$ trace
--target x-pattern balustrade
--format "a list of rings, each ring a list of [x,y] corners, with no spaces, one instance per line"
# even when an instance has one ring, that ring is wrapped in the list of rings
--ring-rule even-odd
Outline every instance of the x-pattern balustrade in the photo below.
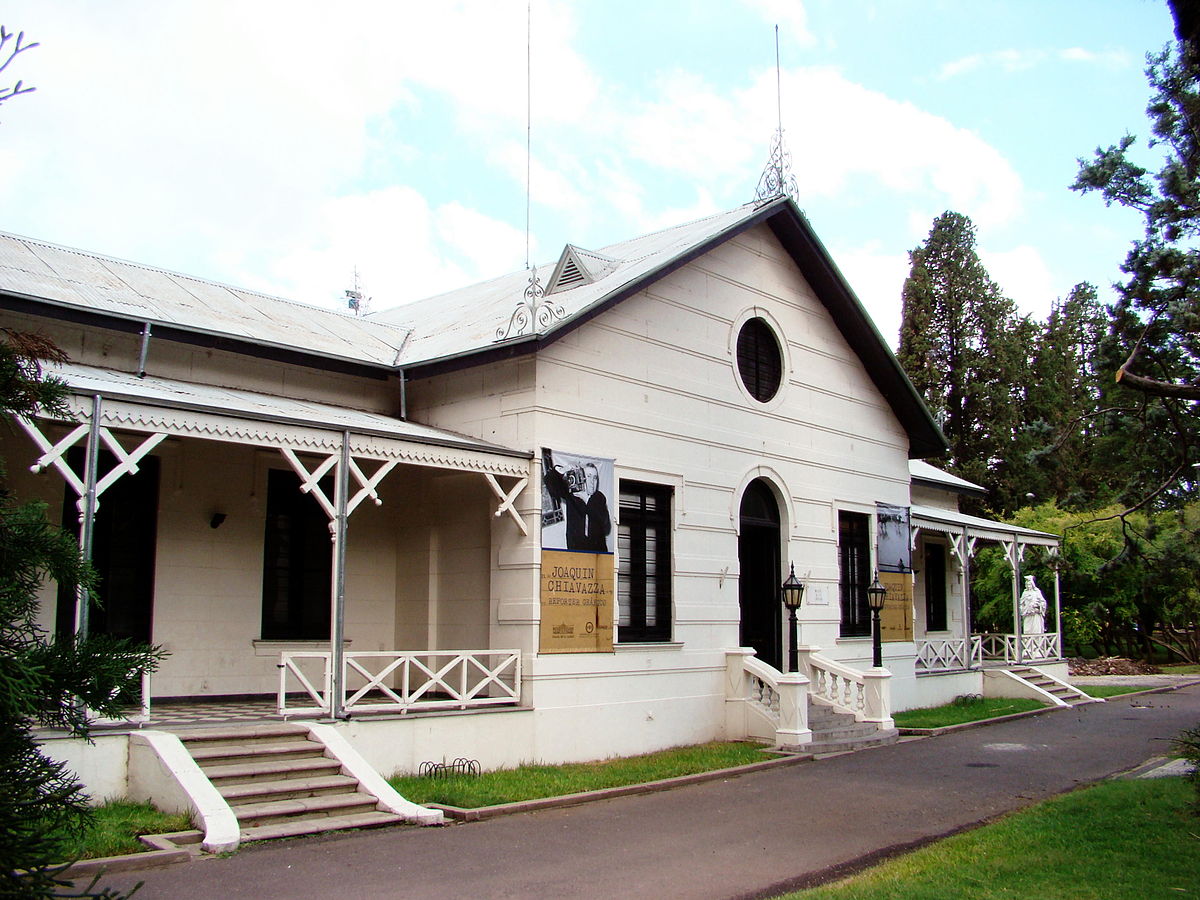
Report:
[[[405,712],[421,710],[460,709],[519,704],[520,694],[520,652],[515,650],[432,651],[375,651],[347,652],[344,656],[344,696],[340,707],[349,712]],[[332,654],[327,651],[286,651],[281,654],[279,691],[277,704],[279,715],[330,714],[332,689]]]
[[[974,635],[967,638],[925,640],[917,643],[916,674],[926,673],[960,671],[978,668],[982,664],[983,648],[980,636]]]

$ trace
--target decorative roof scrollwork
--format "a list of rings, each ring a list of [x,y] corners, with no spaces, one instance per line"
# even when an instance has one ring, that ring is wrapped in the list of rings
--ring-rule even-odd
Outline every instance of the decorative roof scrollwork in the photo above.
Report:
[[[760,177],[755,196],[756,203],[761,204],[786,196],[798,202],[798,187],[796,179],[791,170],[791,155],[784,142],[783,131],[780,127],[774,134],[769,159]]]
[[[563,307],[546,298],[544,289],[538,278],[536,265],[530,269],[530,279],[524,291],[524,295],[511,316],[507,326],[497,328],[494,341],[503,341],[530,333],[537,334],[543,332],[556,322],[566,318],[566,313]]]

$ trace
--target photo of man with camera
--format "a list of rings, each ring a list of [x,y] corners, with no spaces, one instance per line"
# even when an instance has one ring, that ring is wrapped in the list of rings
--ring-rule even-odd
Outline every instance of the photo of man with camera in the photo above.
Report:
[[[611,493],[612,461],[560,454],[557,464],[551,450],[543,448],[543,547],[549,547],[547,530],[565,519],[565,550],[601,553],[611,553],[609,541],[612,530],[612,517],[607,497],[602,487],[602,481]]]

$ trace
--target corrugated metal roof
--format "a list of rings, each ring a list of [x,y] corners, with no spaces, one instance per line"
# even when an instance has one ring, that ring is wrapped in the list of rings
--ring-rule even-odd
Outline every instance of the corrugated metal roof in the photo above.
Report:
[[[135,374],[70,363],[47,366],[47,374],[60,378],[76,393],[87,396],[98,393],[106,397],[172,409],[183,409],[261,422],[281,422],[314,428],[374,435],[422,444],[471,450],[527,459],[530,454],[475,439],[471,437],[376,413],[219,386],[193,383],[150,376],[139,378]]]
[[[911,521],[914,526],[922,526],[928,523],[936,529],[937,525],[951,526],[957,531],[965,527],[969,533],[974,533],[982,537],[990,537],[994,539],[1000,536],[1019,538],[1027,542],[1048,546],[1057,546],[1061,540],[1059,536],[1005,523],[973,516],[951,510],[915,505],[911,507]]]
[[[522,271],[360,318],[164,271],[0,233],[0,292],[63,307],[170,326],[177,329],[368,366],[432,371],[477,358],[536,348],[542,335],[523,335],[508,341],[496,341],[523,298],[530,274]],[[767,222],[825,303],[836,324],[906,428],[913,458],[944,453],[946,442],[919,396],[802,214],[790,200],[780,199],[761,205],[750,204],[588,252],[615,260],[597,280],[549,297],[565,314],[548,329],[552,340],[650,282],[756,223]],[[554,266],[539,266],[544,285]]]
[[[979,485],[944,471],[922,460],[909,460],[910,475],[913,479],[930,483],[953,490],[974,493],[986,493],[987,489]]]
[[[528,271],[519,272],[369,315],[370,321],[385,322],[412,330],[412,335],[400,365],[411,365],[460,355],[495,345],[496,329],[505,327],[522,296],[530,278]],[[759,211],[752,203],[728,211],[605,247],[594,252],[616,261],[615,266],[599,280],[551,295],[551,300],[564,308],[565,319],[554,327],[560,327],[630,284],[667,265],[696,246],[736,226]],[[539,276],[544,286],[556,263],[538,266]]]
[[[394,367],[409,332],[385,322],[369,322],[353,316],[159,269],[75,250],[0,232],[0,291],[64,307],[111,315],[137,322],[143,322],[363,364]]]

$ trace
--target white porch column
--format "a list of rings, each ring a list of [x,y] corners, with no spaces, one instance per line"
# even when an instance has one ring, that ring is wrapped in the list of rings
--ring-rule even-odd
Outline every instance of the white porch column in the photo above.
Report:
[[[963,635],[968,644],[968,661],[970,657],[969,651],[973,627],[973,623],[971,619],[970,598],[970,569],[971,547],[968,541],[968,532],[965,525],[962,531],[962,549],[960,560],[962,581]]]
[[[1055,623],[1058,642],[1058,656],[1062,658],[1064,650],[1062,621],[1061,620],[1061,586],[1060,571],[1057,565],[1054,568],[1054,591],[1055,613]]]
[[[168,435],[153,431],[132,451],[126,451],[120,442],[102,422],[103,398],[99,393],[91,395],[90,421],[77,426],[56,443],[51,444],[32,417],[16,417],[17,422],[43,453],[29,469],[36,474],[52,465],[62,476],[68,487],[76,493],[80,527],[80,548],[82,557],[89,562],[93,557],[94,527],[100,496],[122,476],[137,473],[139,461],[153,450]],[[75,632],[82,638],[89,633],[89,593],[80,587],[76,593]],[[68,451],[86,436],[84,469],[82,480],[71,468],[67,461]],[[108,447],[116,462],[103,478],[99,477],[98,467],[101,442]],[[77,413],[81,418],[87,414],[82,412]]]
[[[92,397],[92,412],[86,445],[83,486],[84,490],[80,500],[80,548],[82,559],[91,563],[93,552],[94,528],[97,505],[97,488],[100,433],[100,417],[102,406],[102,396],[97,394]],[[87,638],[89,629],[90,591],[81,585],[76,590],[75,633],[79,639]]]
[[[332,718],[340,718],[343,712],[344,691],[345,570],[348,492],[350,471],[349,432],[345,431],[342,435],[341,453],[336,473],[335,494],[335,516],[331,524],[333,533],[332,597],[331,622],[331,670],[330,713]]]
[[[1014,633],[1016,640],[1016,662],[1022,665],[1024,661],[1023,634],[1019,604],[1021,577],[1021,559],[1023,547],[1015,537],[1011,542],[1005,542],[1006,555],[1012,572],[1012,590],[1014,625]]]

